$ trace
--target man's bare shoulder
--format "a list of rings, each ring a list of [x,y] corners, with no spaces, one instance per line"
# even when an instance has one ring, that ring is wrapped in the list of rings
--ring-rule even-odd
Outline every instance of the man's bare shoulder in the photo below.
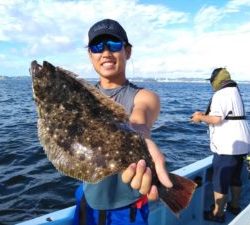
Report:
[[[135,97],[135,100],[141,101],[145,101],[149,102],[153,101],[154,102],[159,102],[160,100],[158,95],[154,92],[150,90],[146,89],[142,89],[140,90],[139,90]]]

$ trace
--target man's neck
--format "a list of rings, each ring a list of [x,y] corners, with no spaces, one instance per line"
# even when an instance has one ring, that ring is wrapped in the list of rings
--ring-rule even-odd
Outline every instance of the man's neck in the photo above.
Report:
[[[112,79],[108,78],[100,77],[100,83],[101,87],[108,89],[112,89],[123,85],[126,83],[126,79],[124,76],[121,80],[121,78],[117,79]]]

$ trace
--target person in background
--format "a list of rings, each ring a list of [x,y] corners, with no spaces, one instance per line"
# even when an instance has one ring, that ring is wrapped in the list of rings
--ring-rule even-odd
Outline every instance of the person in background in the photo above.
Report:
[[[225,221],[224,209],[227,204],[227,210],[232,214],[237,215],[241,211],[239,203],[242,183],[241,180],[241,174],[244,158],[250,151],[250,134],[243,103],[237,83],[231,79],[230,73],[224,68],[218,68],[213,71],[210,79],[209,79],[214,91],[214,94],[205,113],[197,111],[192,115],[191,120],[196,123],[204,122],[209,125],[210,141],[210,148],[213,153],[213,163],[212,161],[213,172],[212,181],[214,193],[214,205],[212,205],[211,210],[204,212],[204,219],[221,223]],[[231,200],[228,202],[227,196],[230,188],[231,192]]]
[[[160,103],[159,98],[154,92],[138,87],[127,80],[125,71],[126,69],[126,62],[130,58],[132,50],[132,46],[129,41],[125,30],[117,21],[109,19],[104,19],[94,24],[90,29],[88,33],[89,40],[88,45],[88,54],[95,70],[99,76],[99,82],[95,85],[102,93],[124,106],[124,108],[130,117],[130,126],[144,136],[151,155],[155,163],[156,171],[159,179],[164,186],[168,188],[172,187],[172,183],[165,168],[165,158],[156,145],[150,138],[150,130],[158,116],[160,109]],[[152,178],[151,171],[147,166],[144,160],[141,160],[132,164],[121,174],[111,176],[96,184],[84,184],[84,194],[77,194],[80,199],[80,218],[76,223],[92,225],[97,224],[147,224],[148,212],[148,200],[156,200],[158,197],[158,191],[156,186],[151,184]]]

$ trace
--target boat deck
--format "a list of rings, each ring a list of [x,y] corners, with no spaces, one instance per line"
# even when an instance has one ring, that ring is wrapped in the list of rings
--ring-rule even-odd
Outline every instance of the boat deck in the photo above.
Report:
[[[161,218],[161,222],[160,225],[218,225],[218,223],[207,221],[203,219],[203,212],[210,209],[210,207],[213,203],[213,191],[211,181],[212,173],[211,166],[212,160],[211,156],[195,163],[175,171],[175,173],[179,175],[188,177],[194,180],[199,180],[200,184],[196,190],[193,197],[191,202],[188,208],[184,210],[178,217],[171,212],[162,202],[152,203],[151,208],[150,225],[159,224],[159,218]],[[237,222],[233,222],[235,216],[228,212],[225,212],[226,216],[226,220],[224,225],[250,225],[250,175],[245,167],[242,174],[243,186],[243,190],[241,194],[241,208],[245,210],[240,213],[237,217],[238,218],[242,217],[241,223]]]
[[[213,192],[211,182],[211,168],[212,156],[203,159],[173,172],[177,174],[198,181],[200,184],[196,190],[189,206],[181,212],[179,216],[175,215],[160,201],[150,203],[149,225],[218,225],[218,223],[203,220],[203,211],[208,210],[213,202]],[[241,196],[241,206],[244,210],[236,217],[226,211],[226,221],[221,225],[250,225],[250,175],[245,167],[242,174],[243,182],[243,190]],[[17,224],[18,225],[72,225],[75,206],[61,210],[24,222]]]

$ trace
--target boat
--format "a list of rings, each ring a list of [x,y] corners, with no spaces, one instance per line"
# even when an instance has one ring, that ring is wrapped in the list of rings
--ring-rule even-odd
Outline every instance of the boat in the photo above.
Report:
[[[213,202],[213,194],[211,180],[212,168],[211,170],[212,162],[212,156],[205,158],[186,166],[176,170],[173,173],[190,178],[195,181],[198,185],[189,206],[185,209],[177,216],[172,213],[161,201],[150,202],[149,225],[218,225],[218,223],[203,220],[203,211],[208,210]],[[242,172],[243,186],[241,196],[241,206],[242,210],[240,214],[234,216],[228,212],[226,212],[226,220],[224,225],[250,225],[250,174],[247,168],[247,164],[245,164]],[[75,210],[75,206],[70,207],[50,213],[33,219],[15,224],[18,225],[72,225]]]

